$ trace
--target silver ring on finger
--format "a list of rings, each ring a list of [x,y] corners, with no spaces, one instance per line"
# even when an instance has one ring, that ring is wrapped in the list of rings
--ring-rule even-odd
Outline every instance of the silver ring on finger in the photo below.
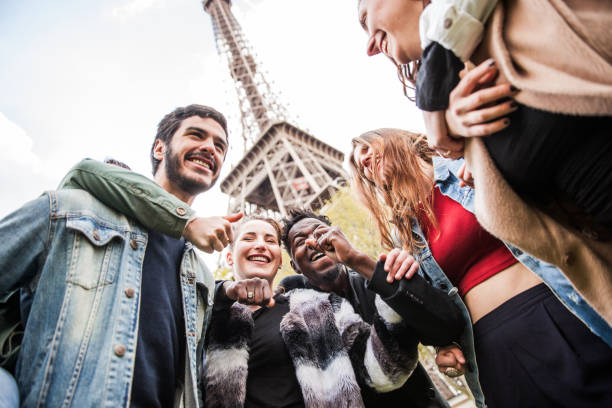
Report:
[[[247,294],[247,298],[250,302],[251,301],[254,299],[254,292],[252,291],[248,291]]]

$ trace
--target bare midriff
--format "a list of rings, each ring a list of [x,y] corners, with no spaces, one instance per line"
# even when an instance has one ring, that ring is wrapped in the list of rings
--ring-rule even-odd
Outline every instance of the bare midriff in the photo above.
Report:
[[[519,262],[501,271],[470,289],[464,296],[464,301],[469,311],[473,323],[475,323],[481,318],[508,300],[530,288],[543,282],[541,279]]]

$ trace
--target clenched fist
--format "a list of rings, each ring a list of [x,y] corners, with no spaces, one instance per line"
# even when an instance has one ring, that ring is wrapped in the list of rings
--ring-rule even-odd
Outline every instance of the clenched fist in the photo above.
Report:
[[[223,283],[223,288],[225,296],[230,299],[243,304],[265,306],[270,307],[274,306],[275,302],[273,298],[273,293],[269,283],[266,279],[256,278],[245,279],[237,281],[227,281]]]

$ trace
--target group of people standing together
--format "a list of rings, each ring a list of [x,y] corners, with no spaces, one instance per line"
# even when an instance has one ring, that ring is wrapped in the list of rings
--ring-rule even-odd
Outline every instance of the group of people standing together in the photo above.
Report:
[[[154,181],[115,165],[85,160],[72,169],[56,191],[47,192],[0,221],[0,298],[4,311],[16,307],[16,322],[1,325],[2,361],[0,392],[8,406],[279,407],[446,407],[418,360],[418,343],[437,347],[436,363],[444,375],[464,375],[478,407],[612,407],[612,309],[610,305],[612,260],[612,141],[608,134],[612,118],[612,49],[608,31],[612,9],[606,2],[557,0],[482,1],[358,0],[359,21],[368,35],[367,53],[389,56],[425,117],[426,135],[398,129],[379,128],[354,138],[349,159],[352,189],[374,219],[386,253],[374,260],[360,251],[324,216],[296,208],[282,221],[255,216],[198,217],[188,205],[217,181],[229,144],[225,117],[214,109],[196,104],[176,109],[161,120],[151,151]],[[193,248],[218,252],[229,246],[227,258],[235,280],[216,282]],[[296,275],[285,278],[275,290],[272,283],[281,264],[281,244],[288,251]]]

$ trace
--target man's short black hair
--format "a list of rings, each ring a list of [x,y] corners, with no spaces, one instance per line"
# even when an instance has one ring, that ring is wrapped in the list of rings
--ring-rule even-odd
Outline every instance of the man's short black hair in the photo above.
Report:
[[[172,112],[168,114],[160,121],[155,139],[151,148],[150,156],[152,164],[153,174],[155,175],[161,161],[154,158],[154,149],[156,140],[160,140],[167,145],[171,140],[174,134],[180,126],[183,120],[194,116],[198,116],[204,119],[211,118],[221,125],[226,135],[226,141],[229,145],[229,139],[227,136],[227,122],[223,114],[211,107],[196,104],[192,104],[185,107],[178,107]]]
[[[282,242],[286,249],[291,256],[289,237],[288,238],[289,232],[294,225],[300,221],[307,218],[311,218],[316,219],[329,226],[331,226],[331,222],[327,216],[316,214],[310,210],[306,209],[290,209],[287,218],[282,219],[283,225]]]

